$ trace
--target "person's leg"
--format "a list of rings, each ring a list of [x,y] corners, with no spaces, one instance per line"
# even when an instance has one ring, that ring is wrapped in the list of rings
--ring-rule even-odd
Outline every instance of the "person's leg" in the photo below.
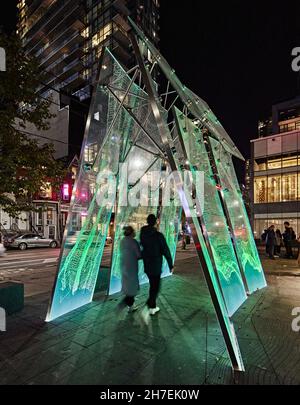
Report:
[[[149,280],[149,297],[147,303],[148,308],[151,309],[155,308],[156,306],[156,302],[155,285],[155,277],[153,276],[148,276]]]
[[[148,307],[149,309],[153,309],[156,308],[156,300],[159,292],[160,286],[160,275],[158,276],[148,276],[149,278],[149,285],[150,283],[149,292],[149,298],[147,302]]]
[[[287,247],[287,256],[288,258],[292,258],[293,257],[291,244],[288,242]]]
[[[128,307],[132,307],[134,304],[134,297],[130,296],[126,296],[124,302],[125,300],[125,302]]]
[[[286,253],[286,257],[288,258],[292,257],[292,250],[289,242],[288,241],[285,243]]]

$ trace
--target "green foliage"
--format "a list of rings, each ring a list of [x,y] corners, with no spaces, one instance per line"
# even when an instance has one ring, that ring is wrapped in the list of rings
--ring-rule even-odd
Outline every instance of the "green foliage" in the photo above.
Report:
[[[20,38],[16,35],[8,37],[0,34],[0,46],[6,50],[7,66],[7,72],[0,72],[0,197],[0,206],[13,217],[22,211],[30,211],[32,207],[32,200],[35,194],[39,192],[41,188],[45,187],[50,178],[52,186],[57,188],[65,174],[61,164],[53,159],[54,149],[52,144],[39,145],[36,138],[30,138],[26,133],[26,124],[32,124],[39,130],[47,130],[49,126],[49,119],[53,117],[49,111],[51,100],[45,100],[38,97],[36,90],[45,79],[45,74],[40,70],[38,62],[35,58],[27,56],[23,50]]]

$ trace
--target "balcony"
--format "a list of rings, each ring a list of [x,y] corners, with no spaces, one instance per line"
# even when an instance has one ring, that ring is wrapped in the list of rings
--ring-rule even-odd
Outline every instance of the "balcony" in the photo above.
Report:
[[[83,65],[80,59],[76,59],[64,67],[61,72],[57,74],[57,76],[61,81],[65,81],[70,75],[70,74],[79,72],[83,69]]]
[[[83,29],[84,25],[82,19],[83,21],[84,10],[81,4],[80,0],[71,0],[65,1],[63,5],[60,3],[55,3],[53,7],[51,7],[47,13],[42,17],[40,21],[33,26],[29,32],[30,36],[26,39],[24,45],[28,48],[32,48],[39,42],[41,38],[45,37],[49,38],[49,34],[52,33],[58,32],[72,22],[72,18],[75,21],[80,21]]]
[[[51,51],[47,57],[40,60],[41,67],[48,63],[51,65],[59,59],[61,59],[59,54],[57,53],[62,53],[67,55],[66,57],[75,50],[79,48],[80,48],[84,41],[83,37],[81,36],[79,32],[76,32],[70,37],[64,40],[61,44]]]
[[[62,55],[62,56],[50,65],[47,67],[46,71],[49,72],[53,71],[55,74],[55,71],[61,71],[62,67],[66,65],[67,64],[71,63],[72,60],[80,58],[83,54],[83,50],[81,46],[80,45],[76,45],[71,53]]]
[[[66,91],[74,89],[77,87],[85,84],[85,79],[83,75],[81,73],[77,72],[71,76],[66,80],[62,83],[61,88]]]

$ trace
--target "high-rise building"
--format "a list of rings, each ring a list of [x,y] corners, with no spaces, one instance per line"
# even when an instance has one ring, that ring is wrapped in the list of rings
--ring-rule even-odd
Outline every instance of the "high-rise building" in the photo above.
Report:
[[[91,89],[97,72],[99,59],[103,46],[109,47],[117,57],[119,61],[129,68],[133,60],[128,40],[115,21],[119,11],[118,4],[126,6],[131,13],[132,18],[140,25],[149,38],[156,43],[158,42],[159,0],[153,0],[19,0],[18,4],[19,12],[18,30],[24,42],[24,46],[28,53],[39,58],[41,67],[48,72],[48,77],[45,83],[41,83],[38,90],[42,96],[47,96],[51,90],[62,90],[63,94],[76,95],[81,100],[90,97]]]
[[[38,92],[41,98],[51,97],[50,111],[54,116],[50,121],[50,129],[46,131],[39,131],[32,125],[27,125],[26,134],[36,139],[41,143],[50,142],[54,144],[56,158],[64,158],[67,163],[74,162],[80,151],[89,105],[91,93],[99,64],[99,58],[103,47],[107,46],[124,66],[129,69],[136,63],[132,55],[129,41],[117,24],[119,10],[124,6],[129,10],[132,18],[136,21],[151,40],[157,45],[159,38],[158,34],[159,24],[159,0],[18,0],[18,6],[19,12],[18,31],[23,41],[23,45],[28,54],[36,56],[39,60],[41,68],[47,73],[45,81],[39,85]],[[33,226],[41,234],[47,237],[59,238],[65,223],[68,210],[72,184],[72,178],[62,185],[62,195],[54,199],[49,182],[49,189],[44,191],[33,203],[40,212],[33,212],[32,217]],[[10,217],[0,210],[0,222],[5,230],[11,228],[13,224],[23,230],[28,227],[28,222]],[[24,213],[25,220],[29,214]]]
[[[283,231],[285,221],[289,222],[298,235],[300,232],[300,97],[297,98],[274,105],[272,109],[272,119],[267,121],[269,130],[264,137],[260,132],[259,138],[252,141],[252,154],[250,170],[251,211],[252,219],[255,235],[259,239],[263,231],[272,224]]]

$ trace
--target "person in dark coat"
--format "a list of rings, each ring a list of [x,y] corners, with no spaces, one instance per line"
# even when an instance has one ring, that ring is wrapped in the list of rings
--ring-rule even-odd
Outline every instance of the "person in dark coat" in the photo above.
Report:
[[[280,257],[281,249],[281,247],[283,243],[281,231],[278,228],[275,233],[276,237],[275,250],[275,254],[279,256],[277,257]]]
[[[148,216],[147,221],[148,225],[141,228],[140,240],[142,248],[142,256],[144,264],[144,270],[148,277],[150,285],[149,294],[149,298],[147,302],[148,312],[149,315],[153,315],[160,310],[156,305],[156,301],[160,288],[160,282],[162,271],[163,257],[167,258],[166,259],[171,272],[173,268],[173,263],[170,251],[165,238],[163,234],[156,229],[157,218],[152,214]]]
[[[142,258],[139,243],[135,239],[135,230],[130,226],[126,226],[124,229],[124,237],[120,243],[120,256],[122,283],[122,291],[125,295],[124,303],[127,305],[129,313],[134,311],[138,308],[134,305],[135,301],[135,297],[139,290],[138,265],[138,260]]]
[[[294,231],[292,227],[290,227],[290,223],[288,222],[284,222],[285,230],[282,235],[283,237],[284,244],[286,249],[286,258],[291,258],[293,257],[292,248],[292,241],[296,239],[296,236]]]
[[[267,231],[266,242],[267,251],[270,259],[275,259],[274,256],[274,251],[276,243],[275,225],[271,225],[268,229]]]

